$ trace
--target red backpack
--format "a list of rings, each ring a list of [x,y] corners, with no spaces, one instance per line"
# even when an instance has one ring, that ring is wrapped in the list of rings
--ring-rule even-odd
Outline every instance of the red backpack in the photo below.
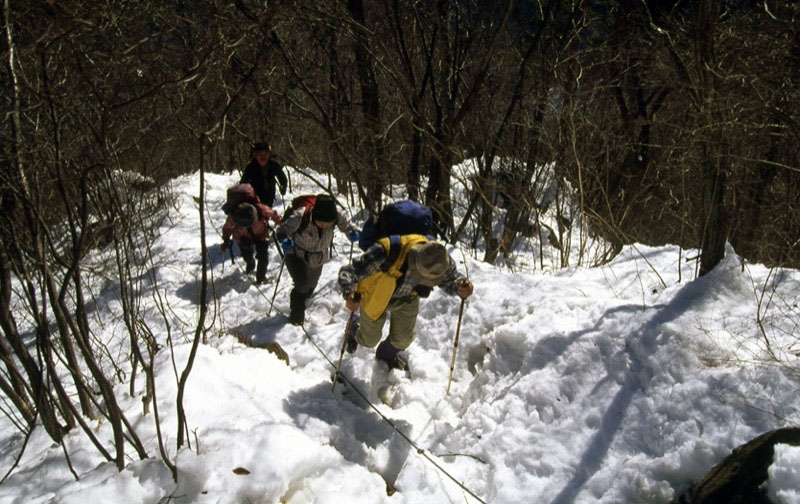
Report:
[[[249,183],[233,185],[227,189],[226,201],[222,206],[223,212],[227,215],[232,215],[240,203],[250,203],[252,204],[261,202],[258,197],[257,197],[253,188]]]
[[[286,211],[283,216],[282,221],[284,221],[298,211],[302,209],[303,215],[301,223],[296,232],[299,233],[305,229],[310,221],[311,215],[311,211],[315,204],[317,199],[315,195],[305,194],[293,198],[288,209]]]

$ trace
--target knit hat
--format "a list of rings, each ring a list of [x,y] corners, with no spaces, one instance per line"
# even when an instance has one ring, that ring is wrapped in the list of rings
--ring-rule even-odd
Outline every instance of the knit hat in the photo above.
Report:
[[[335,202],[328,194],[321,194],[316,196],[316,202],[313,207],[311,216],[313,221],[328,222],[334,222],[338,219],[338,214]]]
[[[414,281],[418,284],[429,287],[433,287],[442,282],[451,265],[450,257],[445,247],[441,243],[435,242],[427,242],[415,245],[408,251],[408,271]]]
[[[256,219],[257,215],[257,210],[251,203],[241,203],[235,210],[232,215],[233,220],[236,225],[242,227],[250,227]]]

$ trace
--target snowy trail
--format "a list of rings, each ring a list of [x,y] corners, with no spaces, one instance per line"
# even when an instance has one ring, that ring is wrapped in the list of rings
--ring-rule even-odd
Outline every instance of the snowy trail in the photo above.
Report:
[[[342,370],[377,409],[442,468],[486,502],[505,504],[522,502],[567,503],[672,502],[736,446],[771,428],[800,423],[793,336],[797,323],[791,315],[800,273],[784,269],[771,276],[765,268],[751,264],[746,273],[733,253],[710,275],[693,281],[693,263],[684,262],[679,276],[677,247],[626,247],[612,263],[602,268],[564,268],[555,273],[525,273],[494,267],[452,249],[460,270],[468,272],[476,291],[465,305],[450,395],[446,390],[460,301],[437,290],[421,303],[416,340],[409,349],[409,376],[385,370],[366,347],[344,356]],[[411,445],[353,391],[340,384],[332,394],[332,378],[348,314],[334,283],[339,269],[349,257],[350,243],[337,233],[333,260],[325,266],[316,294],[307,311],[306,331],[286,323],[290,276],[283,270],[272,312],[267,316],[281,263],[273,246],[270,250],[269,282],[259,287],[219,249],[220,203],[232,177],[207,174],[209,219],[208,248],[218,309],[207,344],[200,345],[185,397],[192,447],[176,454],[180,473],[177,486],[157,460],[134,461],[121,474],[97,455],[79,432],[69,437],[66,445],[81,479],[75,482],[63,463],[63,452],[36,429],[20,467],[0,489],[0,504],[112,502],[239,503],[384,503],[477,502]],[[175,357],[165,348],[156,359],[159,408],[170,456],[174,456],[176,376],[186,363],[197,314],[200,267],[195,174],[175,181],[180,206],[162,228],[156,245],[158,289],[167,297]],[[763,336],[755,325],[755,284],[774,288],[781,311],[764,312],[763,321],[788,364],[764,365]],[[116,316],[115,285],[100,288],[94,309],[104,324],[103,341],[125,340]],[[142,416],[141,396],[126,397],[127,384],[119,387],[122,406],[143,435],[150,456],[157,454],[151,416]],[[800,454],[784,449],[777,471],[790,504],[793,466]],[[20,444],[19,434],[7,427],[2,431],[3,463],[9,465]],[[242,344],[279,343],[289,356],[289,366],[267,350]],[[151,307],[145,311],[153,328],[164,326],[157,312]],[[108,423],[98,422],[96,428],[102,439],[109,438]],[[388,386],[388,406],[378,394]]]
[[[703,428],[691,415],[653,410],[653,396],[671,391],[681,377],[681,367],[697,364],[679,348],[688,344],[670,325],[715,302],[713,291],[698,283],[664,289],[656,276],[640,265],[618,276],[612,269],[593,271],[579,284],[563,280],[570,270],[554,276],[515,274],[512,282],[476,282],[476,292],[464,311],[459,355],[450,396],[444,395],[459,301],[439,292],[421,303],[417,340],[409,350],[412,380],[384,373],[366,348],[344,358],[343,372],[364,392],[369,400],[420,446],[434,454],[457,454],[440,458],[447,468],[463,476],[472,490],[490,502],[519,502],[521,488],[543,502],[564,503],[615,495],[613,477],[620,472],[635,480],[646,467],[630,468],[629,460],[643,452],[656,459],[666,456],[667,446],[658,438]],[[296,427],[311,418],[332,430],[329,441],[346,460],[377,474],[401,492],[418,483],[418,472],[436,473],[360,399],[341,400],[330,395],[331,367],[304,338],[300,329],[278,325],[272,337],[268,324],[251,328],[255,337],[277,340],[291,354],[293,371],[317,383],[308,390],[291,394],[283,402]],[[330,360],[336,360],[347,315],[335,289],[335,276],[349,247],[339,239],[339,255],[325,268],[318,293],[309,309],[306,329]],[[286,314],[290,280],[282,277],[274,309]],[[393,408],[382,405],[374,382],[389,382],[393,390]],[[494,274],[488,265],[463,257],[467,270],[479,278]],[[467,369],[469,352],[488,347],[492,349],[478,363],[475,376]],[[640,489],[641,494],[621,494],[623,500],[670,492],[662,485]],[[236,294],[250,298],[253,310],[264,312],[268,302],[250,291]],[[457,490],[440,481],[449,499],[457,499]],[[640,427],[632,432],[626,426],[632,416]],[[509,477],[519,482],[512,488],[500,483]],[[598,297],[593,293],[610,291],[615,295]],[[665,368],[664,353],[674,365]],[[473,309],[474,303],[491,309]]]

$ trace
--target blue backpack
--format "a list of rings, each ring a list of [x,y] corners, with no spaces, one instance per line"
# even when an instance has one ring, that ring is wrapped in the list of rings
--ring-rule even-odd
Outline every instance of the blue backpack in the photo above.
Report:
[[[420,234],[430,237],[432,226],[432,212],[430,208],[410,200],[401,200],[385,206],[381,211],[376,221],[370,216],[365,223],[359,239],[359,248],[366,250],[380,238],[395,235]]]

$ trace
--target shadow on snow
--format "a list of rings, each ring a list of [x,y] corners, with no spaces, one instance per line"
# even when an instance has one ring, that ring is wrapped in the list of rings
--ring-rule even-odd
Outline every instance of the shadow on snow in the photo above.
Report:
[[[410,446],[407,441],[376,413],[370,410],[369,405],[349,386],[338,385],[336,393],[331,393],[332,383],[322,383],[314,387],[293,393],[285,401],[284,409],[302,429],[306,416],[317,418],[339,429],[332,430],[331,443],[342,455],[345,459],[380,475],[385,481],[388,488],[393,488],[409,454]],[[372,453],[382,445],[387,445],[388,457],[385,463],[374,460]],[[392,419],[396,428],[408,435],[412,426],[405,421]],[[364,381],[351,379],[351,383],[364,392],[370,386]]]

